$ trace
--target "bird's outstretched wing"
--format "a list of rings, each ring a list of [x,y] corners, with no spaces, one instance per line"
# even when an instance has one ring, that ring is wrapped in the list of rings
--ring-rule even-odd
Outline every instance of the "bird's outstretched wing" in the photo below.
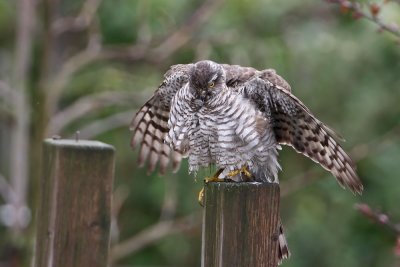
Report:
[[[266,116],[271,122],[276,138],[279,143],[291,146],[298,152],[310,158],[321,165],[335,176],[341,186],[349,188],[352,192],[361,194],[363,187],[361,182],[355,171],[355,165],[351,159],[337,142],[334,137],[336,137],[334,131],[329,128],[317,119],[304,104],[287,90],[277,85],[260,78],[254,78],[246,83],[239,91],[246,97],[251,99]]]
[[[141,167],[147,162],[148,173],[153,172],[159,162],[159,173],[164,174],[170,162],[172,162],[172,167],[174,171],[178,171],[182,157],[182,153],[172,149],[169,145],[165,143],[165,139],[169,131],[168,126],[169,113],[172,99],[178,90],[184,86],[188,81],[188,72],[190,65],[174,65],[168,70],[164,76],[164,80],[150,99],[141,107],[132,120],[130,128],[133,133],[131,141],[132,148],[139,146],[140,148],[138,162]]]

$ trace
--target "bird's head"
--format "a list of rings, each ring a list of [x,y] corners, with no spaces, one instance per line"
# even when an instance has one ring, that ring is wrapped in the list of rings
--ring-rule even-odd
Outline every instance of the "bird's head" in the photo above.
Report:
[[[191,70],[190,75],[189,85],[192,90],[194,90],[196,97],[204,103],[217,94],[225,87],[225,72],[221,65],[209,60],[201,61],[194,64]]]

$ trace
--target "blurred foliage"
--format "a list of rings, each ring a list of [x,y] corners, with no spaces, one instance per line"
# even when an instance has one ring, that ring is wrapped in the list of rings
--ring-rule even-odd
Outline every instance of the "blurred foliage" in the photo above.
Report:
[[[281,266],[367,267],[394,266],[396,259],[393,252],[395,236],[367,220],[353,209],[354,202],[365,202],[390,214],[394,221],[400,221],[400,163],[400,49],[391,35],[376,32],[376,25],[367,21],[356,21],[340,12],[338,7],[322,1],[300,0],[275,1],[257,0],[227,0],[200,29],[190,33],[193,39],[165,60],[156,64],[148,60],[128,61],[100,61],[81,68],[68,82],[58,107],[60,111],[80,98],[95,93],[123,90],[151,95],[161,81],[163,73],[173,64],[191,62],[207,58],[218,62],[252,66],[259,69],[274,68],[291,84],[294,93],[322,120],[342,134],[347,140],[343,145],[358,161],[358,172],[365,185],[365,192],[362,197],[355,196],[339,187],[333,177],[311,161],[286,148],[281,152],[280,162],[283,168],[280,177],[283,189],[300,174],[312,168],[321,178],[304,185],[283,198],[281,204],[284,225],[292,257]],[[166,183],[177,181],[177,201],[176,216],[180,217],[202,209],[197,202],[197,193],[201,187],[202,176],[196,181],[188,174],[186,162],[177,174],[169,174],[162,178],[156,174],[148,175],[135,164],[137,152],[129,148],[130,134],[127,121],[126,126],[99,134],[96,139],[116,146],[116,175],[115,188],[126,188],[130,192],[118,215],[119,240],[123,241],[159,221]],[[103,0],[97,13],[104,44],[121,45],[149,39],[149,44],[156,43],[168,33],[173,33],[204,1],[162,0]],[[195,230],[174,234],[143,248],[118,262],[122,266],[200,266],[201,230],[200,225]],[[10,43],[15,26],[15,7],[13,1],[0,1],[0,69],[5,70],[12,54]],[[89,113],[64,129],[61,135],[68,136],[90,122],[120,111],[138,109],[145,98],[139,97],[131,104],[115,105],[93,113]],[[62,1],[59,12],[65,16],[72,16],[78,13],[82,4],[82,0]],[[400,5],[391,2],[386,15],[393,21],[400,22]],[[0,243],[5,244],[9,238],[4,227],[0,226]],[[80,42],[72,38],[65,43],[73,47]],[[35,60],[32,66],[32,75],[40,67]]]

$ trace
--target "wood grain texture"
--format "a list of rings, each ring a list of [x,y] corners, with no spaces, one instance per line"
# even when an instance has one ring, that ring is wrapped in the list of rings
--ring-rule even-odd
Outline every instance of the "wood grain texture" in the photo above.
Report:
[[[41,201],[37,218],[37,231],[34,267],[60,267],[79,266],[106,267],[108,263],[108,257],[110,233],[112,184],[114,175],[114,147],[94,141],[53,140],[47,138],[44,142],[44,173],[41,183]]]
[[[274,183],[229,183],[225,182],[219,183],[212,182],[205,185],[205,205],[203,218],[202,263],[202,267],[216,267],[243,266],[266,267],[274,267],[278,266],[279,207],[279,200],[280,196],[279,185]]]

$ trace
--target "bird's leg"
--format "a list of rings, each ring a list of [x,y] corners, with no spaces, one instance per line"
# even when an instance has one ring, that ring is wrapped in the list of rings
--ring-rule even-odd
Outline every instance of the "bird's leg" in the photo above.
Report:
[[[242,174],[249,178],[252,178],[252,175],[248,169],[247,165],[245,165],[241,167],[241,169],[234,170],[228,173],[227,176],[228,177],[233,177],[239,174]]]
[[[205,184],[211,182],[221,182],[225,180],[218,177],[218,176],[222,173],[223,169],[219,169],[212,177],[206,177],[204,178],[204,182]],[[198,195],[198,201],[201,206],[204,206],[204,186],[203,186]]]

